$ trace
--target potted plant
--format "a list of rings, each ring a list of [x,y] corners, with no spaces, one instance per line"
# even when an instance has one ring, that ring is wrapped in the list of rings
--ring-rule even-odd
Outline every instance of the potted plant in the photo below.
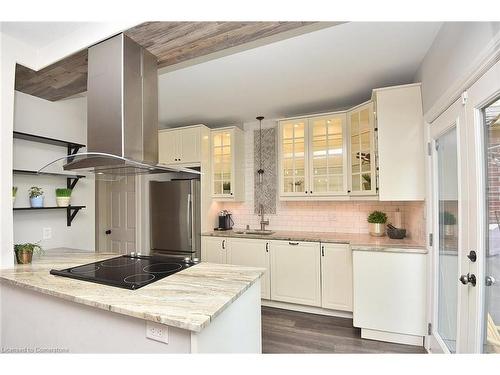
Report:
[[[55,190],[56,194],[56,202],[58,207],[67,207],[70,203],[72,189],[66,188],[58,188]]]
[[[17,193],[18,188],[17,186],[13,186],[12,189],[12,199],[14,205],[15,201]]]
[[[369,224],[369,231],[370,235],[380,237],[385,235],[385,225],[387,221],[387,216],[384,212],[378,211],[374,211],[369,214],[367,220]]]
[[[42,195],[44,194],[43,190],[39,187],[34,186],[29,189],[29,192],[30,204],[32,208],[38,208],[43,207],[44,196]]]
[[[453,237],[455,234],[455,230],[457,221],[455,216],[451,213],[445,210],[442,214],[442,220],[444,227],[444,235],[447,237]]]
[[[363,190],[371,190],[371,175],[367,173],[363,174],[362,173],[363,183]]]
[[[14,244],[14,250],[16,258],[18,264],[31,264],[33,255],[35,253],[40,255],[43,254],[43,250],[41,246],[37,243],[26,243],[22,244]]]

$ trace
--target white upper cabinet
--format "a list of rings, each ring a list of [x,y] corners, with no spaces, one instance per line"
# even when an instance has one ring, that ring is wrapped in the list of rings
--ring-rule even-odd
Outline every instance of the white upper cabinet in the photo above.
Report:
[[[203,125],[196,125],[192,126],[160,130],[158,139],[159,143],[159,163],[164,164],[190,164],[202,162],[203,156],[202,150],[204,142],[204,138],[208,137],[209,132],[209,128]]]
[[[334,113],[315,117],[284,120],[279,122],[279,136],[280,194],[281,198],[293,197],[301,199],[313,197],[324,197],[340,195],[346,195],[347,191],[346,171],[347,167],[346,148],[346,120],[345,113]]]
[[[242,130],[236,127],[228,127],[211,131],[212,186],[212,197],[216,200],[222,200],[239,201],[244,200],[244,134]]]
[[[308,119],[309,135],[309,192],[310,196],[321,196],[346,195],[347,180],[346,175],[347,165],[346,148],[347,150],[346,137],[346,118],[345,114],[332,114],[334,115],[321,116]]]
[[[424,130],[420,84],[408,85],[391,87],[374,90],[373,97],[376,104],[376,119],[378,131],[379,186],[379,200],[384,201],[390,200],[395,201],[425,200],[425,153]]]
[[[279,147],[280,165],[280,196],[302,197],[308,194],[309,188],[307,163],[308,161],[307,153],[308,149],[307,145],[308,139],[308,121],[304,118],[299,119],[282,121],[279,125],[280,143]]]
[[[355,108],[347,113],[349,134],[350,169],[349,176],[349,186],[348,191],[350,195],[377,195],[376,176],[375,134],[373,116],[373,103],[369,102]]]

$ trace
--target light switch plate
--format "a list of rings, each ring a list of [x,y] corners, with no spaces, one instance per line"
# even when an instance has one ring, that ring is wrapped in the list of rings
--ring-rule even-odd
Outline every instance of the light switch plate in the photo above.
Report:
[[[154,322],[146,321],[146,337],[153,340],[168,344],[168,326]]]
[[[48,227],[50,228],[43,228],[43,233],[42,237],[44,240],[51,239],[52,237],[52,228]]]

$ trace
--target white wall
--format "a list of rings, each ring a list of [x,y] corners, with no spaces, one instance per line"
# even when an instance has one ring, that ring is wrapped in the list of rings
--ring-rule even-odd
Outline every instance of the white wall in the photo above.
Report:
[[[11,266],[14,262],[14,258],[12,249],[13,237],[13,217],[11,193],[12,183],[12,135],[14,104],[15,63],[20,61],[20,63],[33,61],[36,55],[33,50],[26,45],[0,32],[0,60],[1,64],[0,75],[1,87],[0,91],[1,109],[0,144],[0,173],[2,182],[0,185],[0,242],[1,266]]]
[[[422,62],[415,76],[415,82],[422,82],[423,109],[425,113],[435,104],[442,95],[468,72],[471,66],[485,48],[497,38],[500,31],[500,22],[448,22],[443,24],[432,45]]]
[[[87,206],[78,213],[70,228],[66,224],[66,214],[65,210],[43,211],[15,211],[14,216],[14,243],[41,241],[43,228],[52,228],[52,238],[41,242],[43,248],[67,247],[91,250],[95,250],[95,187],[93,178],[83,178],[77,184],[72,195],[72,204]],[[86,102],[85,97],[64,100],[56,102],[52,102],[15,91],[14,130],[29,133],[86,144],[87,139]],[[66,155],[67,148],[14,139],[13,156],[13,165],[15,169],[37,170],[42,166],[56,158]],[[14,175],[14,186],[19,187],[14,207],[29,207],[28,189],[32,186],[41,186],[45,193],[45,206],[55,206],[55,189],[59,187],[66,187],[66,178],[46,176]],[[55,172],[62,172],[56,168]]]
[[[94,24],[77,30],[70,35],[63,36],[43,48],[39,48],[35,45],[30,44],[28,40],[21,41],[5,34],[2,23],[0,23],[0,77],[1,87],[0,91],[1,111],[0,142],[0,174],[2,183],[0,185],[0,267],[8,267],[14,265],[14,258],[12,249],[13,241],[13,218],[11,192],[12,182],[12,138],[14,107],[15,64],[19,63],[36,71],[88,46],[134,25],[129,22],[113,22]]]

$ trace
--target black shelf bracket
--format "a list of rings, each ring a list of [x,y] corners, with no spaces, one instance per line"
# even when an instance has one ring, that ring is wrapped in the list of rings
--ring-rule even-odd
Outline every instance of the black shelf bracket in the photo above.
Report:
[[[73,221],[77,214],[83,207],[79,206],[68,206],[67,209],[67,226],[71,226],[72,221]]]
[[[67,188],[73,190],[77,183],[81,177],[79,176],[75,176],[77,177],[68,177],[67,180]]]

